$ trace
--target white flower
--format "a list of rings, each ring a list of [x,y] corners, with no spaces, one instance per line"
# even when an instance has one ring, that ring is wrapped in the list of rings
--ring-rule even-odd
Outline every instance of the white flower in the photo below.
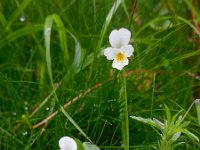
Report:
[[[119,28],[121,29],[117,30],[116,29],[111,32],[109,36],[109,41],[112,47],[109,47],[104,50],[104,54],[107,58],[109,60],[113,60],[112,67],[118,69],[118,70],[122,70],[124,66],[128,65],[128,61],[129,62],[127,58],[128,57],[132,56],[134,50],[133,46],[129,44],[130,39],[131,35],[131,32],[128,30],[124,28]]]
[[[59,142],[59,146],[61,150],[77,150],[77,145],[74,139],[71,138],[67,136],[63,136],[65,137],[60,138]]]

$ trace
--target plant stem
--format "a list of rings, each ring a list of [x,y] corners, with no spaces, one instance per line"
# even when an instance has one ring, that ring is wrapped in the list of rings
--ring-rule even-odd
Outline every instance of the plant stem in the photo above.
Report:
[[[197,118],[199,126],[200,124],[200,102],[196,102],[195,104],[196,104]]]
[[[122,86],[123,85],[122,89],[123,87],[123,93],[121,95],[122,102],[123,106],[121,114],[122,120],[121,119],[122,123],[122,134],[123,138],[124,150],[129,150],[129,127],[128,112],[127,97],[126,81],[126,75],[124,69],[122,72],[122,79],[123,77],[122,84],[123,82]]]

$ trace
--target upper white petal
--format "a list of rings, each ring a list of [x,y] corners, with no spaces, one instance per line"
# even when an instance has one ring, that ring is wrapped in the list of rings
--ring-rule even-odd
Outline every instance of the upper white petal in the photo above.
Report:
[[[120,48],[121,46],[121,38],[120,38],[118,30],[117,31],[116,29],[112,31],[109,36],[109,41],[112,47],[116,48]]]
[[[131,37],[131,33],[128,29],[122,28],[121,27],[118,31],[118,35],[119,33],[121,47],[125,45],[128,45],[129,42]]]
[[[61,150],[77,150],[77,145],[74,139],[71,138],[67,136],[62,137],[59,141],[59,146]]]
[[[121,46],[120,51],[123,52],[126,57],[129,57],[133,55],[134,49],[132,45],[126,45],[122,47]]]
[[[125,45],[128,45],[129,41],[130,41],[131,33],[130,31],[124,28],[119,28],[121,29],[117,30],[116,29],[111,32],[109,36],[109,41],[112,47],[117,48],[119,48]]]
[[[115,48],[109,47],[104,50],[104,54],[107,58],[109,60],[113,60],[115,58],[116,54],[119,50]]]
[[[127,58],[125,58],[124,61],[118,61],[114,59],[112,65],[112,67],[118,69],[118,70],[122,70],[124,66],[128,65],[128,61],[129,62]]]

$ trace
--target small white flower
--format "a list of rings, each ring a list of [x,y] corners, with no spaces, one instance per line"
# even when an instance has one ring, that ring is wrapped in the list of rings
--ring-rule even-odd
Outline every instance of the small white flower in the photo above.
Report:
[[[131,32],[128,30],[124,28],[119,28],[121,29],[117,30],[116,29],[111,32],[109,36],[109,41],[112,47],[109,47],[104,50],[104,54],[107,58],[109,60],[113,60],[112,67],[118,69],[118,70],[122,70],[124,66],[128,65],[128,61],[129,62],[127,58],[128,57],[132,56],[134,50],[133,46],[129,44],[130,39],[131,35]]]
[[[67,136],[63,136],[65,137],[60,138],[59,142],[59,146],[61,150],[77,150],[77,145],[74,139],[71,138]]]

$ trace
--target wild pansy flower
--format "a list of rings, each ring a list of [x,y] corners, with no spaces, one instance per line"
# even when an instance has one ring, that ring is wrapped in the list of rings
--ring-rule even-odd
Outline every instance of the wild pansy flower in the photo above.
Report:
[[[60,150],[77,150],[77,145],[74,139],[67,136],[63,136],[65,137],[60,138],[59,143]]]
[[[124,28],[119,28],[121,29],[117,30],[116,29],[111,32],[109,36],[109,40],[110,44],[112,47],[109,47],[104,50],[104,54],[107,58],[109,60],[113,60],[112,67],[118,69],[118,70],[122,70],[124,66],[128,65],[129,61],[127,58],[131,56],[132,56],[134,50],[133,46],[129,44],[129,43],[131,36],[131,32],[128,30]]]

